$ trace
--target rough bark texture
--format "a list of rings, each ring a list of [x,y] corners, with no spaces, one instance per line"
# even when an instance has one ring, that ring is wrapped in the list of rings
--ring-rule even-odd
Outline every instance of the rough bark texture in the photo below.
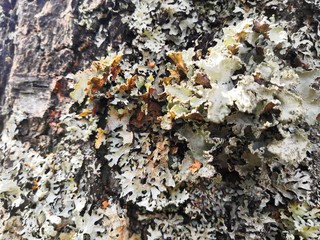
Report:
[[[114,17],[109,14],[101,20],[110,26],[108,34],[109,38],[105,42],[98,50],[92,39],[95,35],[97,29],[89,30],[78,25],[76,21],[79,16],[78,7],[82,2],[77,0],[59,1],[30,1],[26,0],[18,1],[2,0],[1,5],[3,9],[3,16],[1,19],[1,52],[0,59],[2,63],[0,81],[1,85],[0,94],[1,109],[0,114],[1,126],[3,126],[4,118],[8,118],[12,112],[13,106],[24,111],[28,115],[35,117],[42,117],[44,113],[48,108],[57,104],[56,102],[50,103],[51,99],[51,94],[56,82],[62,80],[69,73],[76,72],[88,65],[91,61],[96,59],[105,55],[105,50],[101,50],[110,44],[116,47],[121,40],[121,44],[128,37],[126,29],[123,29],[119,16]],[[97,1],[92,8],[101,5],[102,1]]]
[[[131,15],[134,11],[134,4],[130,1],[106,1],[98,0],[88,4],[81,0],[0,0],[2,11],[0,21],[0,132],[6,131],[11,132],[15,139],[28,144],[42,156],[54,152],[59,152],[58,144],[63,135],[57,126],[61,112],[65,112],[70,105],[67,75],[83,69],[89,66],[94,59],[107,55],[105,50],[110,46],[117,51],[122,45],[130,48],[137,34],[132,28],[122,22],[121,14]],[[115,169],[110,169],[103,156],[107,153],[103,150],[97,150],[93,155],[99,160],[95,163],[101,167],[101,174],[98,180],[92,174],[84,188],[90,193],[87,202],[91,204],[87,210],[103,203],[103,199],[107,199],[111,196],[123,209],[127,209],[127,215],[125,220],[115,220],[115,224],[122,223],[121,227],[129,229],[120,231],[125,235],[114,239],[127,239],[130,235],[133,239],[139,235],[143,240],[148,237],[147,229],[154,224],[150,219],[138,221],[138,215],[143,211],[130,202],[126,203],[120,196],[119,184],[115,179]],[[273,14],[277,14],[277,21],[283,19],[296,23],[288,28],[292,32],[296,31],[306,24],[302,19],[308,14],[313,22],[314,32],[320,31],[319,22],[320,11],[319,3],[315,1],[299,1],[295,3],[289,1],[288,6],[298,9],[300,3],[300,9],[293,13],[284,8],[278,13],[271,6],[257,1],[257,9],[268,17]],[[319,204],[320,184],[320,177],[319,148],[320,136],[319,123],[305,128],[311,128],[309,136],[314,147],[310,154],[312,167],[309,171],[313,180],[313,201]],[[195,32],[190,33],[188,42],[175,48],[175,50],[182,50],[192,46],[194,42],[198,43],[197,49],[203,49],[203,55],[212,44],[215,34],[213,30],[199,35]],[[7,153],[0,153],[0,167],[5,168],[14,164],[9,158]],[[217,17],[210,28],[221,32],[223,21],[232,18],[231,14],[226,19]],[[84,163],[75,178],[80,185],[82,175],[88,174],[85,169],[91,163]],[[291,59],[287,61],[294,67],[298,65],[304,67],[296,53],[292,53]],[[100,24],[106,29],[104,41],[97,44],[97,36],[100,30]],[[62,234],[69,232],[64,230],[68,224],[59,223],[57,229],[61,230],[60,240],[68,238]],[[134,49],[131,56],[124,54],[133,61],[139,59],[138,49]],[[78,23],[84,19],[91,19],[93,23],[82,26]],[[85,6],[90,14],[87,15],[79,10],[79,6]],[[159,24],[166,21],[165,16],[158,16]],[[220,236],[217,232],[217,239],[230,239],[233,237]],[[227,175],[231,182],[239,176]],[[172,39],[165,41],[168,46],[174,45]],[[23,230],[23,224],[17,223],[16,229]],[[93,144],[95,138],[91,136],[87,145]],[[9,130],[14,122],[18,129]],[[217,1],[223,7],[224,1]],[[186,217],[184,223],[192,220]],[[16,236],[13,231],[8,236]],[[200,1],[192,1],[196,4]],[[247,235],[243,238],[249,239]]]

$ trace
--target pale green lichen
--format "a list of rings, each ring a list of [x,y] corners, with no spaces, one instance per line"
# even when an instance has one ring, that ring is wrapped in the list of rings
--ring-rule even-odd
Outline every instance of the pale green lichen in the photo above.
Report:
[[[318,239],[320,234],[320,209],[312,208],[307,202],[300,203],[293,203],[288,206],[287,212],[283,211],[281,213],[281,217],[283,225],[285,230],[283,235],[288,239],[294,239],[295,236],[299,236],[301,240],[302,239]]]
[[[198,59],[195,50],[191,48],[187,51],[167,53],[174,63],[169,65],[170,75],[162,79],[163,91],[154,85],[153,78],[143,81],[148,92],[155,91],[154,96],[165,93],[167,101],[160,100],[153,105],[138,98],[143,95],[141,84],[135,85],[128,80],[125,87],[112,87],[107,90],[115,97],[108,111],[107,125],[111,132],[107,138],[109,154],[105,156],[111,167],[118,165],[121,169],[117,178],[122,189],[121,197],[151,212],[155,210],[164,211],[169,206],[178,207],[192,199],[192,188],[187,187],[182,192],[176,188],[185,183],[191,186],[200,180],[218,178],[217,171],[210,163],[221,168],[234,168],[244,180],[240,185],[246,186],[239,199],[244,204],[233,217],[243,219],[248,232],[247,237],[257,238],[266,225],[272,225],[275,232],[280,222],[258,211],[252,216],[248,210],[250,204],[245,200],[248,189],[259,182],[257,188],[269,190],[270,194],[264,201],[261,211],[266,207],[266,203],[273,199],[277,206],[291,200],[307,200],[312,182],[307,172],[298,170],[299,165],[307,160],[307,154],[310,144],[305,131],[296,127],[297,121],[316,122],[314,111],[302,108],[304,104],[308,104],[309,99],[316,99],[318,92],[299,76],[306,73],[298,72],[288,66],[281,66],[275,52],[281,42],[283,48],[289,45],[284,29],[265,20],[264,24],[270,24],[269,35],[264,35],[253,32],[253,20],[247,20],[227,29],[224,37],[209,52],[208,56]],[[242,44],[247,40],[255,45],[265,41],[270,44],[265,53],[266,59],[240,74],[235,73],[246,65],[244,57],[251,49]],[[158,137],[159,132],[162,136],[167,131],[175,131],[179,142],[186,142],[187,150],[182,157],[170,152],[174,147],[171,139]],[[222,133],[217,134],[214,128],[210,127],[212,123],[227,127],[224,123],[232,125],[233,139],[227,142]],[[125,96],[131,97],[130,111],[120,113],[117,107]],[[264,134],[273,128],[279,129],[277,139]],[[143,124],[151,124],[153,130],[142,135]],[[102,95],[88,93],[88,104]],[[253,177],[248,183],[246,177],[257,171],[261,174],[258,179]],[[162,236],[174,236],[159,224]],[[278,173],[268,174],[268,168],[284,168]],[[300,90],[302,83],[310,92],[310,98],[306,97],[306,93]],[[241,156],[235,157],[240,146],[245,147]],[[160,236],[158,230],[148,229],[155,236]],[[147,116],[158,110],[156,118]],[[175,121],[180,121],[181,127],[174,127]],[[246,137],[248,128],[254,137]],[[170,158],[174,158],[175,164],[169,165]],[[213,209],[219,219],[224,217]],[[234,237],[240,232],[227,233]],[[230,163],[228,159],[233,159],[239,163]],[[123,84],[123,80],[116,80],[119,84]],[[129,106],[129,101],[124,101],[125,105]],[[257,139],[266,138],[265,142]],[[264,121],[264,116],[270,116]],[[160,110],[159,103],[163,105]],[[149,146],[154,146],[152,151]],[[249,145],[243,145],[243,141]],[[240,164],[243,159],[245,163]]]
[[[0,229],[0,237],[10,239],[14,234],[27,239],[83,239],[89,236],[93,239],[132,239],[143,232],[148,239],[213,239],[221,237],[231,239],[276,239],[280,237],[314,239],[319,235],[319,211],[310,198],[313,180],[308,171],[310,144],[307,125],[313,125],[319,117],[319,90],[317,83],[320,73],[312,49],[315,45],[305,37],[315,37],[305,29],[291,34],[283,21],[277,22],[272,18],[259,17],[249,6],[261,4],[255,1],[207,1],[205,5],[200,1],[179,0],[175,1],[130,1],[134,7],[130,16],[123,1],[118,7],[123,9],[117,13],[123,23],[135,34],[131,49],[121,45],[124,54],[109,51],[108,56],[95,61],[89,69],[70,75],[71,97],[75,104],[67,104],[57,124],[63,134],[50,155],[43,155],[17,138],[18,125],[26,116],[9,120],[0,147],[8,163],[0,175],[0,210],[3,214]],[[99,29],[95,40],[98,47],[104,43],[105,26],[98,27],[99,17],[93,15],[104,1],[92,3],[84,1],[80,10],[81,24],[89,30]],[[309,69],[303,64],[295,68],[285,56],[297,48],[312,62]],[[201,34],[212,32],[211,25],[217,18],[224,19],[228,26],[216,31],[208,41],[209,49],[198,43]],[[108,199],[94,199],[95,182],[101,182],[106,178],[108,190]],[[129,219],[139,226],[135,231]],[[188,41],[197,32],[199,38]],[[8,213],[18,208],[14,216]],[[131,58],[135,54],[142,58]],[[135,232],[131,237],[129,229]]]

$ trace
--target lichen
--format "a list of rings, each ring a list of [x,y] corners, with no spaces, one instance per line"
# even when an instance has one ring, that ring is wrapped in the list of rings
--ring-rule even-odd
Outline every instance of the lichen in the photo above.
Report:
[[[8,121],[7,130],[2,136],[0,148],[6,161],[0,180],[0,209],[5,215],[0,221],[0,236],[6,238],[15,234],[26,239],[85,239],[88,235],[92,239],[128,239],[138,237],[152,239],[271,239],[300,237],[315,240],[319,234],[319,211],[310,196],[314,180],[308,170],[312,145],[308,137],[308,128],[319,120],[319,77],[318,60],[312,51],[316,41],[303,41],[307,38],[315,39],[314,33],[299,29],[294,34],[286,26],[286,20],[276,21],[274,17],[260,16],[253,6],[259,6],[283,9],[283,5],[275,6],[272,0],[265,5],[258,1],[208,1],[205,5],[200,1],[155,1],[130,1],[135,6],[130,16],[124,3],[118,14],[123,22],[134,34],[130,47],[124,44],[119,51],[108,49],[107,56],[93,62],[89,68],[69,76],[70,95],[55,127],[60,131],[59,140],[49,154],[41,154],[29,144],[18,139],[18,125],[26,116]],[[103,5],[99,2],[82,11],[87,28],[93,30],[98,21],[90,22],[88,17]],[[226,21],[207,41],[201,39],[206,32],[212,33],[212,23]],[[304,56],[310,63],[290,59],[294,54]],[[98,47],[103,41],[103,26],[98,28]],[[95,183],[106,184],[102,188]]]

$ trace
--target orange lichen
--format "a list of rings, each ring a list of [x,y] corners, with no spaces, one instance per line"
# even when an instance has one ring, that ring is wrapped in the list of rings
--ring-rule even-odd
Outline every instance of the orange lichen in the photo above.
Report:
[[[107,200],[103,200],[102,203],[102,208],[105,209],[109,206],[109,202]]]
[[[38,181],[34,180],[33,181],[32,189],[35,190],[37,190],[39,186],[38,185]]]
[[[182,53],[180,52],[171,52],[173,53],[169,53],[168,56],[173,60],[177,67],[177,70],[179,70],[183,72],[183,73],[187,75],[188,70],[186,65],[183,60]]]
[[[138,75],[134,75],[133,77],[128,78],[126,83],[121,85],[120,85],[119,89],[121,90],[119,91],[127,91],[132,89],[136,86],[135,82],[137,81],[138,77]]]
[[[200,169],[202,165],[201,162],[200,162],[197,160],[195,160],[193,164],[189,167],[189,170],[193,173],[194,173]]]
[[[78,116],[85,117],[92,113],[92,110],[85,109],[82,113],[78,114],[80,115]]]
[[[100,91],[100,90],[104,85],[106,81],[106,78],[104,77],[100,78],[102,77],[93,77],[89,80],[89,84],[91,84],[91,94],[94,94]]]
[[[101,144],[105,141],[105,135],[107,132],[107,131],[101,128],[99,128],[98,127],[97,132],[95,143],[95,147],[96,149],[100,148]]]

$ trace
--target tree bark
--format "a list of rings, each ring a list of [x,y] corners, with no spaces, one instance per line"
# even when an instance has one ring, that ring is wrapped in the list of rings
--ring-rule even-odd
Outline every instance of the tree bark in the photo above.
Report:
[[[116,176],[121,167],[110,167],[104,157],[108,150],[95,149],[96,136],[92,133],[87,140],[80,143],[69,139],[63,129],[65,124],[60,117],[77,111],[82,106],[70,99],[70,80],[68,74],[73,74],[90,66],[93,61],[106,55],[106,49],[111,46],[114,51],[126,49],[125,56],[133,62],[138,62],[140,57],[150,61],[155,60],[159,68],[165,68],[163,62],[168,61],[168,56],[159,57],[165,50],[158,54],[149,50],[144,52],[140,47],[145,37],[123,19],[124,14],[129,17],[135,13],[136,1],[127,1],[45,0],[0,0],[0,130],[1,134],[0,161],[0,181],[7,183],[16,182],[13,186],[20,189],[21,198],[0,189],[1,210],[0,215],[0,236],[10,239],[44,238],[49,239],[91,239],[101,237],[101,239],[177,239],[179,235],[179,225],[170,233],[163,229],[166,221],[176,221],[174,217],[181,216],[181,225],[191,226],[191,221],[198,221],[189,217],[184,205],[163,210],[146,211],[131,201],[126,201]],[[186,2],[199,12],[198,24],[208,24],[205,29],[188,28],[188,36],[179,43],[178,36],[165,38],[163,49],[175,51],[185,50],[197,44],[196,50],[201,50],[204,57],[207,53],[208,48],[215,45],[214,39],[223,35],[222,29],[242,13],[242,19],[256,11],[251,17],[256,19],[275,16],[275,23],[292,23],[287,29],[290,35],[305,26],[309,27],[309,40],[315,44],[319,39],[320,7],[318,1],[286,1],[287,6],[278,1],[209,1],[208,6],[213,3],[214,8],[221,7],[220,11],[211,20],[206,12],[200,14],[202,7],[202,1],[176,1],[178,5]],[[47,216],[42,223],[34,224],[38,228],[31,229],[33,219],[41,220],[34,216],[22,216],[23,208],[37,211],[42,199],[48,196],[39,196],[41,188],[40,174],[46,175],[48,171],[42,170],[37,173],[30,173],[27,166],[30,162],[43,161],[51,161],[52,180],[66,160],[71,170],[77,163],[74,176],[62,175],[74,179],[74,204],[57,222]],[[307,132],[312,145],[308,150],[309,166],[301,166],[302,170],[307,170],[312,179],[312,202],[320,204],[319,123],[302,128],[311,131]],[[217,239],[249,239],[251,226],[244,230],[239,227],[232,235],[232,229],[226,229],[240,225],[225,220],[220,229],[213,230]],[[294,68],[306,68],[297,48],[293,55],[282,61]],[[157,8],[150,7],[154,13],[152,25],[156,20],[159,26],[167,24],[170,12],[164,14]],[[226,182],[239,181],[238,173],[227,173],[229,169],[221,165],[221,174]],[[198,190],[199,209],[206,209],[202,205],[210,201],[199,197],[208,196],[200,183],[194,186]],[[279,206],[269,202],[270,215],[275,219],[280,218]],[[235,213],[239,210],[230,205],[230,200],[224,207],[226,215]],[[66,198],[68,185],[65,181],[57,198]],[[130,125],[141,129],[137,122],[149,119],[145,116],[134,122],[130,119]],[[153,230],[158,217],[165,222],[157,230]],[[182,22],[171,21],[172,29],[182,27]],[[197,84],[209,87],[207,80],[203,76]],[[50,193],[56,187],[52,185],[43,187]],[[184,68],[178,65],[177,74],[183,75]],[[178,19],[185,14],[193,14],[180,12],[173,16]],[[79,155],[82,160],[78,163],[73,162],[74,157]],[[101,225],[100,235],[91,232]],[[319,62],[320,52],[311,57]],[[163,235],[157,238],[151,235],[162,231]],[[234,13],[225,13],[224,8],[233,9]],[[105,216],[102,221],[103,210],[108,211],[109,217]],[[153,103],[157,113],[160,104]],[[161,114],[153,113],[152,121]],[[97,124],[102,124],[106,120],[101,118]],[[228,191],[243,191],[235,188],[231,190],[226,187]],[[58,200],[52,200],[52,204],[60,204]],[[44,211],[35,215],[50,214]],[[242,221],[239,216],[232,221]],[[16,176],[7,172],[16,171]],[[181,189],[190,187],[181,184]],[[243,7],[241,11],[233,6]],[[67,179],[59,179],[60,184]],[[253,201],[249,204],[262,204]],[[319,70],[320,65],[312,67]],[[224,216],[229,220],[233,216]],[[184,35],[183,28],[179,34]],[[312,45],[312,51],[320,51],[315,49]],[[72,215],[70,211],[79,212]],[[163,34],[169,34],[167,29]],[[61,204],[62,209],[67,207]],[[46,234],[40,231],[51,232]],[[217,214],[202,212],[204,214]]]

